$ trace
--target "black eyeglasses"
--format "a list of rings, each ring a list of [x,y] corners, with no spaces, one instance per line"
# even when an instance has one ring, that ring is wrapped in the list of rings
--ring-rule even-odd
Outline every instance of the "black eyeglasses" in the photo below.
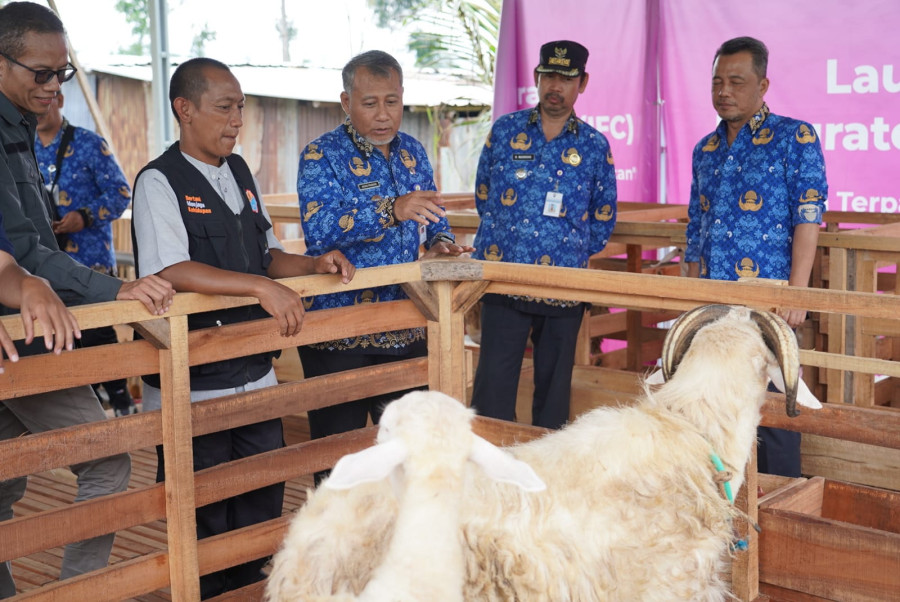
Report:
[[[0,52],[1,55],[11,62],[33,73],[35,83],[42,85],[47,83],[55,76],[58,80],[60,84],[70,80],[78,70],[70,63],[63,69],[59,70],[41,69],[35,69],[21,63],[5,53]]]

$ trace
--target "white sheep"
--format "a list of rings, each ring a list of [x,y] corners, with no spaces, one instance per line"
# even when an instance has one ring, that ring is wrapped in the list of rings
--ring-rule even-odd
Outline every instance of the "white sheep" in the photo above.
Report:
[[[711,455],[715,453],[734,476],[731,485],[736,493],[743,480],[743,470],[750,457],[771,368],[780,364],[787,390],[787,412],[793,416],[799,369],[798,353],[793,333],[779,317],[741,307],[709,306],[688,312],[672,327],[664,345],[663,365],[669,380],[654,392],[648,387],[635,406],[596,408],[562,430],[511,449],[515,456],[534,468],[548,489],[526,497],[513,488],[496,485],[473,470],[466,473],[460,521],[465,556],[464,600],[636,601],[723,600],[728,593],[718,576],[732,540],[733,507],[720,491]],[[315,525],[321,536],[313,540],[297,537],[319,554],[315,570],[322,578],[307,591],[328,593],[346,588],[359,591],[374,569],[398,511],[396,505],[355,490]],[[353,530],[350,544],[343,540],[348,528]],[[817,400],[801,402],[816,408]]]
[[[281,551],[275,556],[265,599],[280,602],[303,600],[377,602],[415,602],[427,600],[463,601],[464,563],[459,523],[465,467],[469,459],[495,481],[515,484],[527,491],[541,491],[545,486],[530,467],[470,432],[473,411],[440,392],[413,392],[389,405],[381,418],[376,446],[341,458],[328,478],[295,516]],[[343,587],[330,587],[342,580],[319,569],[325,566],[318,556],[320,544],[326,550],[338,544],[343,555],[364,553],[362,563],[339,567],[344,576]],[[388,511],[375,513],[381,525],[347,506],[348,501],[358,502],[361,497],[370,506]],[[352,533],[358,528],[379,531],[377,540],[363,541]],[[343,523],[337,532],[322,531],[321,525],[332,526],[336,521]]]

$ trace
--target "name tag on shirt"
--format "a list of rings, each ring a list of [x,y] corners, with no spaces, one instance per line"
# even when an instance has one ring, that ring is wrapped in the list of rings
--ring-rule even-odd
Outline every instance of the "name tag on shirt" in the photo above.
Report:
[[[543,214],[544,216],[553,217],[559,217],[562,207],[563,194],[556,191],[549,191],[546,196]]]
[[[422,224],[418,224],[419,244],[422,245],[426,242],[427,238],[427,229],[426,225]]]

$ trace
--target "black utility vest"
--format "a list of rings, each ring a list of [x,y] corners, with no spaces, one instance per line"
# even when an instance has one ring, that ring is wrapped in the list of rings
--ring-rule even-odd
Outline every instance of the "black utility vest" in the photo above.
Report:
[[[237,155],[231,155],[226,159],[245,201],[242,212],[236,216],[202,173],[186,160],[177,142],[159,157],[144,167],[138,175],[149,169],[157,169],[165,176],[175,193],[189,240],[189,253],[191,260],[222,269],[249,274],[265,276],[272,259],[268,249],[266,233],[272,226],[261,213],[260,197],[254,185],[252,175],[245,161]],[[242,386],[264,376],[272,367],[271,359],[274,354],[270,352],[190,367],[190,385],[192,390],[209,390]],[[188,316],[189,331],[266,318],[270,315],[257,305],[213,311]],[[158,388],[160,384],[159,374],[144,376],[144,381]],[[132,224],[132,237],[135,260],[135,267],[139,266],[137,242]]]

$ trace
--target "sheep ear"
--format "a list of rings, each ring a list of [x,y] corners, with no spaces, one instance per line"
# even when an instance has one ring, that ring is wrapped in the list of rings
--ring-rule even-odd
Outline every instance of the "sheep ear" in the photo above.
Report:
[[[798,379],[798,388],[796,401],[803,406],[814,409],[822,409],[822,404],[811,392],[805,383],[802,379]],[[774,364],[770,364],[767,369],[768,375],[772,383],[780,392],[784,392],[785,386],[782,374],[780,368]]]
[[[336,490],[346,490],[358,485],[383,479],[404,462],[407,456],[407,446],[399,440],[395,438],[355,453],[346,455],[340,459],[332,470],[330,477],[322,483],[322,486]]]
[[[662,369],[658,369],[649,375],[645,379],[645,383],[649,385],[654,385],[663,384],[666,382],[663,371]]]
[[[515,458],[510,454],[495,446],[479,436],[473,435],[473,445],[470,459],[479,466],[492,479],[499,482],[514,484],[526,491],[531,492],[543,491],[547,487],[529,464]]]

